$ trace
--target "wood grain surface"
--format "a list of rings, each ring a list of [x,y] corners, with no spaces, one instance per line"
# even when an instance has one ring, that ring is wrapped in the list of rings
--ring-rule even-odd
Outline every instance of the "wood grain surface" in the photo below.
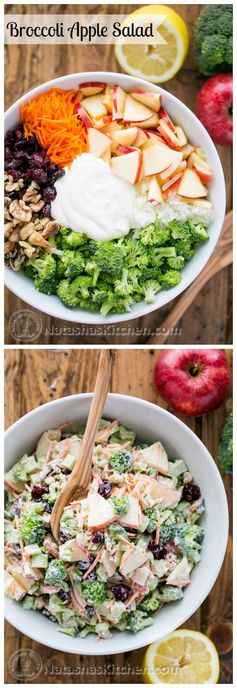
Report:
[[[121,71],[114,55],[113,45],[74,46],[70,45],[13,45],[6,47],[6,108],[30,89],[52,78],[79,71],[100,70]],[[231,267],[226,267],[213,277],[195,299],[174,329],[170,329],[167,344],[232,344],[232,317],[231,313],[232,277]],[[41,320],[41,333],[33,340],[37,344],[76,344],[95,343],[124,344],[149,343],[149,336],[157,333],[159,339],[159,329],[177,301],[177,298],[163,308],[139,319],[129,321],[128,326],[123,323],[118,327],[78,327],[68,322],[52,318],[30,308]],[[196,71],[193,59],[193,49],[192,38],[194,22],[201,8],[198,4],[177,5],[176,9],[186,21],[191,39],[189,54],[183,68],[176,77],[162,86],[179,98],[194,111],[196,95],[204,80]],[[31,6],[31,12],[66,13],[129,13],[138,6],[121,4],[117,5],[50,5]],[[17,341],[11,330],[9,322],[11,316],[21,309],[26,308],[26,304],[6,289],[5,312],[6,318],[5,343],[13,344]],[[227,200],[227,211],[232,207],[231,148],[218,146],[226,180]],[[6,6],[6,13],[16,14],[27,11],[27,5],[10,4]],[[26,336],[22,343],[30,343]]]
[[[25,413],[51,400],[75,393],[91,392],[94,386],[100,351],[94,349],[64,350],[15,350],[5,350],[5,372],[6,428]],[[14,651],[33,649],[42,660],[42,669],[39,675],[31,681],[22,679],[21,683],[35,683],[39,684],[56,683],[142,683],[141,664],[145,649],[109,657],[104,656],[95,658],[61,653],[34,642],[6,623],[5,663],[6,675],[6,683],[18,683],[12,672],[14,665]],[[219,647],[226,645],[226,638],[229,633],[232,616],[232,537],[230,533],[227,553],[219,576],[211,592],[196,613],[185,623],[185,627],[210,633]],[[167,408],[155,389],[153,382],[153,369],[158,351],[153,349],[122,349],[116,351],[110,391],[136,396]],[[217,456],[220,433],[226,414],[231,408],[231,401],[229,397],[224,404],[212,414],[196,419],[181,418],[202,440],[218,464]],[[232,662],[231,651],[221,655],[221,668],[220,683],[232,684]],[[232,523],[232,485],[230,476],[222,473],[229,504],[230,516],[230,523]],[[22,671],[21,659],[17,669]],[[231,357],[230,349],[226,354]]]

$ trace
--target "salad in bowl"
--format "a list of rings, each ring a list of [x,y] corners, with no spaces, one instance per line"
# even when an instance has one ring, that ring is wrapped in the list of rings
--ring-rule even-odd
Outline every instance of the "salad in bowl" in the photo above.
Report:
[[[123,75],[101,74],[90,81],[83,81],[83,75],[58,79],[34,90],[20,101],[12,116],[8,116],[5,144],[5,261],[8,268],[7,285],[14,290],[20,285],[37,299],[36,305],[46,312],[52,312],[50,303],[55,305],[57,314],[72,320],[102,321],[107,319],[122,320],[155,309],[180,293],[202,268],[214,248],[222,223],[224,208],[223,178],[218,156],[203,127],[187,108],[164,90]],[[219,201],[213,189],[221,191]],[[201,143],[197,140],[201,129]]]
[[[191,570],[200,562],[204,529],[198,521],[205,510],[200,488],[193,479],[183,459],[169,460],[165,449],[159,441],[149,445],[137,442],[134,432],[121,425],[118,420],[102,420],[97,434],[93,458],[92,480],[86,498],[72,501],[64,510],[60,523],[59,546],[54,540],[50,527],[50,519],[54,503],[74,466],[83,435],[83,429],[68,430],[66,422],[63,429],[51,429],[42,434],[33,453],[20,459],[6,475],[5,484],[7,491],[5,534],[5,549],[6,595],[22,604],[24,609],[40,612],[59,626],[58,630],[70,636],[84,638],[91,633],[102,639],[110,639],[115,630],[136,633],[153,624],[154,618],[164,606],[183,599],[185,588],[191,584]]]

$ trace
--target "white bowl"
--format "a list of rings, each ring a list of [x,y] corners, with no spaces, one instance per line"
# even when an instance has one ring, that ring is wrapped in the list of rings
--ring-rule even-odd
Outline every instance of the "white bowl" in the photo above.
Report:
[[[190,109],[174,96],[163,89],[141,79],[135,78],[124,74],[107,72],[88,72],[69,75],[54,79],[37,87],[26,94],[7,110],[5,117],[5,131],[15,127],[19,120],[19,106],[23,102],[51,87],[58,87],[68,89],[77,87],[79,83],[90,81],[105,81],[109,83],[117,83],[128,91],[143,88],[161,92],[164,105],[173,119],[182,126],[191,142],[202,147],[214,172],[214,180],[210,187],[209,198],[213,204],[215,211],[215,218],[209,229],[209,240],[199,247],[195,255],[182,271],[182,279],[179,285],[169,290],[162,291],[157,295],[154,303],[150,306],[143,301],[134,305],[129,313],[104,317],[89,311],[77,309],[68,309],[57,296],[47,296],[37,291],[32,282],[20,272],[14,272],[6,267],[5,276],[5,284],[12,292],[31,306],[49,315],[71,322],[93,324],[102,324],[125,321],[143,316],[165,305],[187,288],[202,270],[210,257],[218,240],[222,226],[225,212],[225,183],[221,163],[215,147],[206,130]]]
[[[205,500],[206,512],[202,519],[202,523],[205,530],[201,562],[196,566],[191,575],[191,585],[185,589],[184,597],[181,601],[167,605],[154,618],[154,624],[135,635],[126,632],[114,633],[113,638],[97,643],[95,636],[90,635],[85,639],[71,637],[57,631],[58,626],[37,612],[24,610],[19,603],[6,599],[5,611],[7,620],[16,628],[33,639],[55,649],[76,654],[97,655],[108,655],[130,651],[149,644],[165,636],[185,622],[201,604],[211,590],[221,567],[227,544],[228,530],[228,512],[225,491],[219,472],[211,456],[203,444],[189,428],[172,414],[153,404],[137,398],[123,395],[109,394],[105,406],[103,416],[110,419],[118,419],[129,428],[133,429],[141,440],[151,443],[159,439],[164,445],[170,457],[184,459],[195,480],[200,486],[202,494]],[[60,423],[66,420],[81,424],[87,419],[92,394],[83,394],[63,398],[46,404],[25,415],[6,431],[6,471],[25,453],[34,450],[38,438],[45,429],[57,427]]]

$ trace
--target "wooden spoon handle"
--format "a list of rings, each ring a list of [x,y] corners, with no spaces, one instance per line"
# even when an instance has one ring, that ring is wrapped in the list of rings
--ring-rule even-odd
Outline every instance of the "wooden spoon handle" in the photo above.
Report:
[[[94,393],[83,438],[74,468],[66,484],[56,500],[51,517],[51,529],[55,539],[58,540],[60,519],[64,508],[71,500],[76,491],[80,488],[85,491],[90,481],[91,473],[91,465],[92,453],[98,428],[108,391],[114,357],[114,352],[108,349],[102,351],[100,355],[99,363]]]

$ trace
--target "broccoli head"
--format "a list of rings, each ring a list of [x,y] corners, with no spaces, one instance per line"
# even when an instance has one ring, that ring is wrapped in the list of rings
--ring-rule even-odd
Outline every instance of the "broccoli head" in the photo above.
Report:
[[[192,525],[189,525],[185,523],[180,523],[182,524],[176,526],[174,537],[174,542],[183,556],[187,555],[187,557],[193,564],[197,564],[200,560],[200,556],[201,544],[204,536],[204,532],[202,527],[196,524]]]
[[[121,474],[131,470],[133,462],[131,454],[128,451],[124,450],[125,451],[116,450],[110,455],[109,460],[109,465],[116,471]]]
[[[116,313],[122,313],[127,312],[131,310],[131,306],[134,302],[134,298],[130,296],[124,298],[120,297],[116,294],[110,291],[109,291],[106,299],[103,303],[101,307],[100,312],[104,318],[111,312]],[[139,296],[139,300],[141,300],[140,298]]]
[[[127,497],[126,496],[122,497],[114,496],[111,499],[111,500],[113,504],[114,512],[119,515],[124,515],[128,512],[129,506],[129,501]]]
[[[88,238],[85,234],[78,232],[73,231],[66,228],[62,228],[66,230],[64,233],[62,229],[60,231],[61,235],[62,233],[62,238],[61,242],[62,246],[62,249],[68,250],[74,250],[80,248],[85,244],[87,243],[88,239]]]
[[[170,231],[169,226],[162,227],[158,221],[154,222],[141,230],[140,236],[140,240],[142,244],[150,246],[157,245],[155,246],[160,246],[164,244],[169,240],[170,236]]]
[[[184,595],[184,594],[181,588],[174,586],[166,585],[160,588],[159,589],[159,599],[162,604],[177,601],[182,599]]]
[[[220,462],[222,467],[228,474],[232,474],[233,470],[233,413],[231,412],[227,417],[222,431],[220,444],[219,445],[219,453],[218,451]]]
[[[187,261],[191,259],[195,253],[195,250],[192,243],[192,240],[189,238],[185,239],[179,239],[175,240],[175,246],[177,255],[181,256],[183,257],[185,261]]]
[[[72,280],[83,272],[84,265],[84,261],[82,256],[79,251],[74,251],[66,250],[60,258],[58,262],[58,273],[62,276],[64,276],[70,280]]]
[[[134,633],[136,633],[140,631],[146,627],[152,625],[153,623],[153,619],[147,615],[147,613],[141,610],[137,609],[129,614],[127,622],[127,629],[133,632]]]
[[[71,285],[73,284],[67,279],[65,279],[60,281],[57,291],[58,296],[65,305],[70,308],[75,308],[79,306],[79,300],[78,295],[73,289]]]
[[[121,525],[114,523],[115,524],[111,524],[108,529],[110,538],[112,541],[116,541],[118,537],[118,536],[122,535],[122,536],[127,538],[127,531]]]
[[[127,268],[123,268],[122,272],[121,277],[120,279],[116,279],[114,284],[115,288],[115,294],[123,298],[131,295],[131,294],[134,290],[134,285],[130,282],[128,278],[130,278],[129,272]]]
[[[45,253],[40,256],[40,257],[29,260],[27,266],[28,274],[30,277],[30,267],[34,272],[33,280],[34,278],[34,284],[37,290],[46,294],[56,294],[57,290],[57,286],[56,273],[57,265],[54,257],[51,254]]]
[[[91,605],[103,603],[107,597],[107,589],[106,584],[97,580],[92,581],[88,580],[84,580],[82,584],[82,591],[86,599],[87,604]]]
[[[157,590],[154,590],[151,594],[147,595],[142,601],[139,606],[139,610],[140,609],[148,613],[156,611],[159,607],[160,606],[160,602],[158,597]]]
[[[107,272],[112,275],[116,275],[120,273],[122,269],[123,265],[124,254],[122,248],[118,246],[112,241],[102,243],[98,244],[97,250],[95,252],[94,256],[94,260],[100,270],[104,272]]]
[[[42,518],[34,512],[28,512],[27,514],[23,514],[20,518],[19,533],[25,545],[38,544],[40,547],[43,543],[43,541],[46,534],[46,526]]]
[[[201,242],[205,241],[209,239],[209,237],[205,228],[201,223],[196,224],[192,221],[189,222],[191,231],[192,239],[195,242]]]
[[[56,560],[52,560],[49,564],[44,580],[45,584],[54,586],[59,587],[66,581],[67,577],[67,569],[64,563],[60,561],[58,559]]]
[[[202,9],[196,21],[194,37],[195,49],[195,60],[200,72],[208,76],[217,73],[215,72],[229,71],[232,60],[232,52],[233,14],[233,5],[211,5],[209,4]]]
[[[169,268],[180,271],[184,267],[184,263],[185,261],[183,256],[175,256],[177,257],[172,257],[167,259],[167,263]]]
[[[190,235],[190,228],[189,223],[188,221],[172,220],[168,225],[171,235],[174,240],[179,239],[187,239]]]
[[[151,533],[155,531],[157,527],[159,516],[159,512],[158,507],[159,506],[155,505],[152,507],[148,508],[145,512],[145,516],[149,519],[149,523],[147,527],[147,532]]]
[[[161,286],[158,281],[153,280],[149,280],[143,284],[143,290],[145,302],[149,304],[153,303],[155,301],[155,297],[157,293],[161,290]]]
[[[161,280],[161,288],[165,288],[165,289],[173,287],[179,284],[181,280],[181,275],[179,271],[175,270],[169,269],[162,275]]]

